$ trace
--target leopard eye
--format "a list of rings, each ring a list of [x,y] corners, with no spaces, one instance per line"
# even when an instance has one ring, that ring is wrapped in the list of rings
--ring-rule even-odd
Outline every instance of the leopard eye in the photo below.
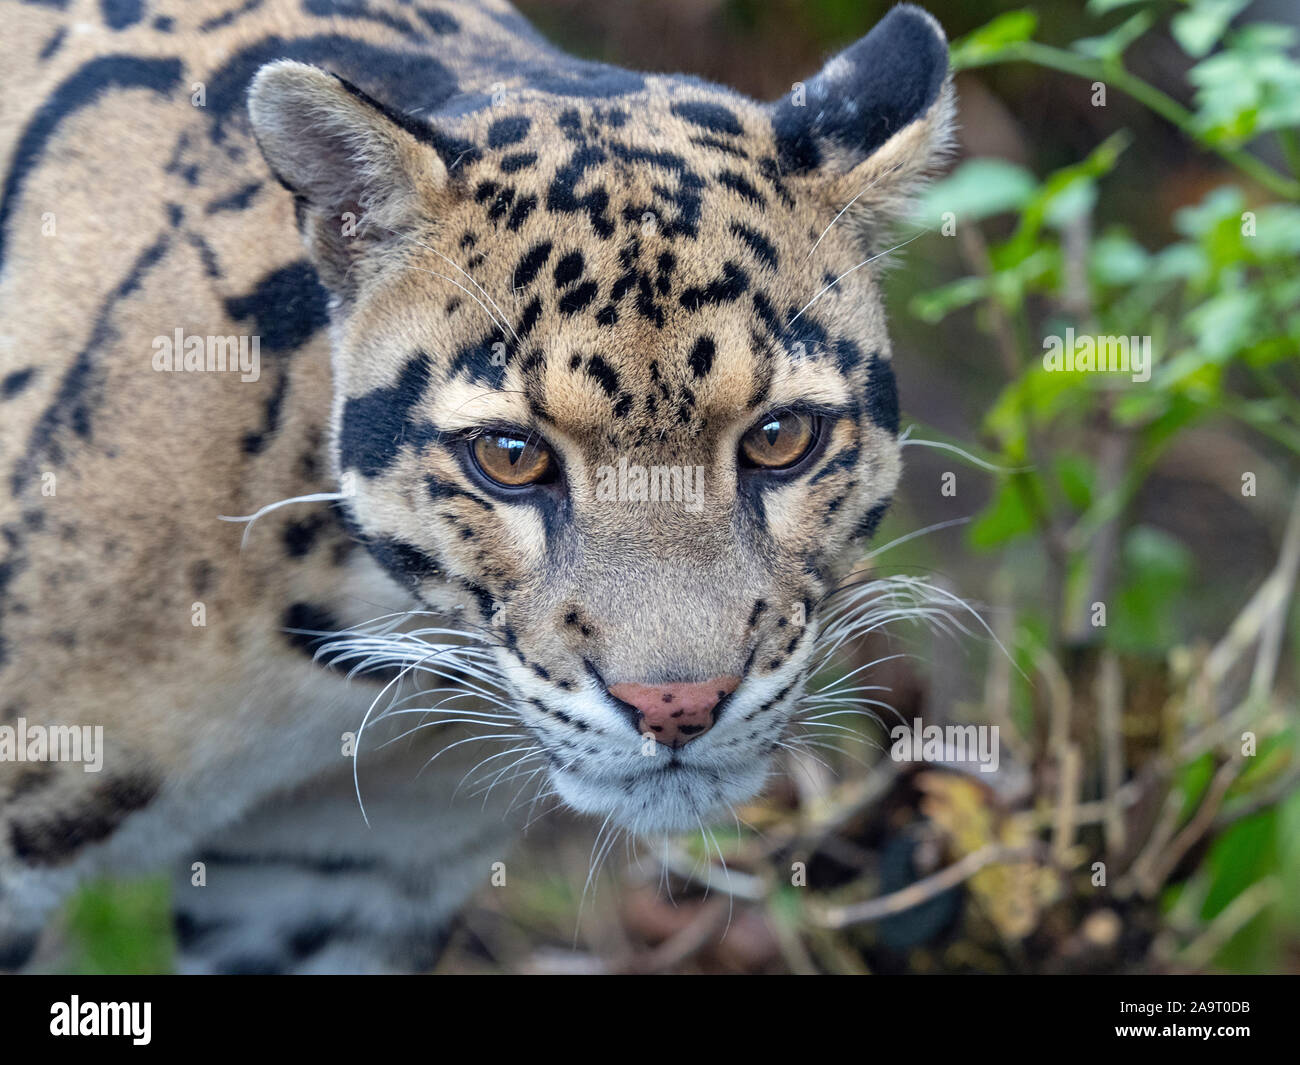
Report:
[[[474,460],[481,472],[491,481],[508,488],[516,488],[542,483],[550,479],[555,469],[555,460],[548,446],[537,437],[528,435],[514,435],[493,430],[477,437],[472,441],[471,452]]]
[[[778,470],[793,466],[809,452],[818,438],[818,425],[815,417],[789,412],[769,415],[746,433],[740,444],[740,456],[743,464],[761,469]]]

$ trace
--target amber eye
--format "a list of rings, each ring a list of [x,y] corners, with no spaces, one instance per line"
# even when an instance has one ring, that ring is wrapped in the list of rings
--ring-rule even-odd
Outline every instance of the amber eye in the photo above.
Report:
[[[771,415],[746,433],[740,444],[741,461],[753,467],[775,470],[791,467],[806,455],[816,441],[818,433],[816,420],[808,415],[785,412]]]
[[[516,488],[541,483],[551,479],[555,466],[553,455],[545,443],[533,436],[518,436],[500,432],[489,432],[474,438],[471,449],[474,460],[483,474],[492,481],[505,487]]]

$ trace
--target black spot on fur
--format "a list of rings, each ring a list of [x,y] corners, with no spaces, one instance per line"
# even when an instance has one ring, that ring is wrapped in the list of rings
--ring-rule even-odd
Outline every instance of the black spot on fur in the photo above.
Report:
[[[558,307],[560,313],[566,316],[571,316],[587,306],[597,295],[598,287],[595,281],[587,281],[568,292],[559,300]]]
[[[414,112],[426,113],[437,110],[458,92],[457,81],[449,69],[435,58],[417,51],[376,45],[342,33],[294,38],[264,37],[232,56],[208,79],[206,116],[211,124],[213,141],[224,143],[226,122],[243,120],[246,88],[259,67],[276,59],[292,59],[324,67],[337,74],[343,86],[387,116],[391,121],[435,148],[448,166],[477,158],[477,150],[466,142],[445,136],[409,116]]]
[[[225,301],[226,311],[237,320],[254,318],[262,350],[274,353],[294,350],[328,324],[328,297],[310,263],[304,260],[279,269],[264,277],[248,296],[230,298]]]
[[[734,112],[721,105],[702,101],[684,101],[672,105],[671,109],[673,113],[691,123],[714,133],[737,135],[743,133],[743,127]]]
[[[291,604],[285,611],[282,621],[285,638],[291,646],[310,657],[314,657],[316,651],[322,641],[338,631],[341,627],[336,617],[326,607],[302,601]]]
[[[205,210],[208,215],[226,211],[240,211],[248,207],[256,193],[261,189],[262,184],[259,180],[246,185],[229,196],[210,203]]]
[[[537,206],[538,200],[535,195],[530,194],[519,198],[514,206],[507,221],[507,229],[512,232],[517,231]]]
[[[200,597],[207,594],[212,589],[215,572],[213,564],[205,560],[199,560],[192,564],[190,571],[190,580],[193,594]]]
[[[10,841],[14,854],[20,859],[34,865],[53,865],[69,858],[84,846],[107,838],[130,813],[149,805],[160,789],[160,780],[151,773],[136,772],[113,776],[94,786],[79,806],[72,810],[60,809],[24,821],[14,820],[10,827]]]
[[[37,372],[35,367],[27,367],[7,374],[0,382],[0,398],[5,400],[12,399],[25,389],[35,378]]]
[[[419,31],[405,18],[392,13],[368,7],[366,0],[303,0],[304,11],[319,17],[345,17],[368,21],[391,29],[404,36],[417,41],[425,40],[424,35]]]
[[[442,36],[453,34],[459,32],[460,26],[457,20],[451,15],[443,11],[434,9],[430,10],[421,10],[417,13],[429,26],[435,34]]]
[[[516,333],[521,340],[528,335],[535,326],[542,313],[542,305],[539,297],[535,297],[525,309],[522,315]]]
[[[729,261],[724,264],[722,277],[702,288],[693,287],[683,292],[680,298],[680,305],[690,311],[696,311],[705,305],[732,302],[739,298],[748,288],[748,276],[736,263]]]
[[[847,447],[826,464],[820,471],[811,478],[809,483],[817,483],[828,477],[838,473],[846,472],[855,468],[860,457],[860,450],[857,445]]]
[[[246,0],[243,4],[207,20],[200,24],[199,33],[207,33],[231,24],[243,16],[259,8],[264,0]]]
[[[395,385],[376,389],[360,397],[351,397],[346,401],[342,415],[339,448],[344,469],[355,468],[367,477],[377,476],[394,460],[403,444],[412,410],[423,396],[429,384],[432,366],[428,354],[419,352],[408,361]]]
[[[742,197],[755,206],[766,207],[766,199],[748,180],[738,173],[729,170],[720,172],[717,176],[719,183],[739,193]]]
[[[537,154],[533,152],[517,152],[504,156],[500,161],[499,166],[502,172],[507,174],[531,167],[537,161]]]
[[[389,537],[365,538],[365,547],[381,566],[399,582],[412,589],[416,588],[426,580],[438,577],[442,571],[434,558],[415,546]]]
[[[329,519],[323,515],[317,514],[286,525],[283,532],[283,538],[286,554],[292,558],[301,558],[310,553],[320,533],[329,523]]]
[[[714,342],[709,336],[700,336],[689,355],[688,363],[695,377],[700,378],[705,376],[711,371],[716,351]]]
[[[167,97],[180,83],[183,65],[179,59],[148,59],[117,54],[88,61],[45,97],[45,101],[23,130],[12,153],[10,166],[0,198],[0,267],[5,257],[5,231],[10,215],[18,203],[21,186],[29,173],[39,162],[49,141],[55,136],[61,123],[80,109],[91,104],[102,94],[114,89],[142,88]]]
[[[480,498],[454,484],[431,475],[427,475],[425,479],[426,488],[429,498],[436,502],[456,498],[465,498],[488,510],[494,509],[491,503]]]
[[[493,149],[497,149],[518,143],[526,137],[531,125],[531,121],[528,117],[520,115],[499,119],[492,123],[488,131],[488,146]]]
[[[0,972],[8,971],[13,972],[23,967],[34,954],[40,938],[38,932],[15,933],[0,941]]]
[[[573,251],[562,257],[555,267],[554,278],[558,288],[564,288],[581,277],[584,269],[584,259],[581,251]]]
[[[524,288],[532,282],[551,254],[552,248],[551,242],[547,241],[533,246],[520,260],[515,269],[513,276],[512,286],[516,291]]]
[[[42,61],[47,60],[57,52],[64,42],[67,36],[68,31],[66,27],[60,27],[51,37],[42,48],[38,56]]]
[[[140,21],[143,17],[143,5],[142,0],[100,0],[101,11],[106,24],[114,31],[120,31],[129,27]]]
[[[768,238],[758,231],[738,222],[734,222],[731,227],[731,232],[742,240],[760,261],[769,266],[774,270],[778,268],[779,262],[778,256],[774,246]]]
[[[322,920],[316,920],[300,927],[291,932],[286,941],[285,946],[293,959],[300,961],[312,956],[324,948],[341,929],[339,923]]]
[[[699,136],[690,138],[692,143],[702,147],[722,152],[741,159],[750,159],[749,153],[737,145],[712,136]]]
[[[892,502],[892,498],[886,498],[870,508],[859,522],[853,534],[855,538],[869,538],[875,533]]]
[[[200,920],[187,911],[177,910],[173,917],[173,929],[180,951],[190,951],[208,937],[217,932],[229,927],[231,922],[227,919],[216,919]]]
[[[586,368],[587,374],[595,378],[605,392],[612,398],[618,394],[620,387],[620,379],[616,371],[599,354],[588,357]]]
[[[97,362],[107,352],[118,335],[112,316],[118,304],[138,290],[144,279],[162,260],[169,246],[169,239],[164,234],[137,257],[128,273],[101,303],[87,343],[65,373],[54,399],[33,428],[23,457],[15,464],[11,478],[11,488],[14,495],[20,494],[25,483],[42,461],[61,462],[64,455],[58,439],[60,433],[69,430],[84,441],[92,437],[92,412],[96,407],[104,373]]]
[[[582,196],[577,196],[576,187],[588,170],[598,166],[607,160],[605,150],[593,145],[584,145],[575,151],[569,162],[559,169],[548,190],[547,201],[548,210],[563,213],[586,213],[597,236],[606,239],[614,233],[614,224],[605,216],[609,201],[608,191],[599,185],[594,185]]]
[[[873,352],[870,357],[868,387],[866,402],[867,412],[872,421],[892,434],[897,435],[899,428],[899,401],[896,380],[891,363],[881,358],[878,352]]]

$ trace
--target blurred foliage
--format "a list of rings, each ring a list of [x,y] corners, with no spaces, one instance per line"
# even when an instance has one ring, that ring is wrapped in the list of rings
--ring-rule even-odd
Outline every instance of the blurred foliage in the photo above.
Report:
[[[1255,971],[1275,969],[1300,939],[1297,905],[1300,737],[1293,694],[1275,690],[1276,658],[1258,654],[1246,694],[1235,688],[1215,651],[1239,666],[1253,646],[1226,625],[1215,649],[1190,646],[1184,618],[1193,572],[1190,550],[1169,532],[1131,523],[1125,515],[1163,454],[1199,423],[1226,418],[1272,442],[1273,470],[1240,471],[1243,498],[1295,490],[1300,459],[1300,188],[1296,136],[1300,120],[1300,74],[1294,27],[1256,23],[1228,28],[1247,0],[1194,0],[1174,12],[1168,29],[1189,58],[1193,108],[1186,109],[1127,70],[1124,54],[1171,6],[1124,0],[1091,0],[1087,9],[1100,18],[1123,13],[1111,29],[1061,49],[1038,43],[1033,11],[1007,12],[952,46],[956,70],[1022,60],[1087,79],[1099,107],[1106,92],[1125,92],[1176,124],[1189,141],[1240,169],[1246,184],[1226,183],[1171,218],[1175,240],[1147,247],[1120,221],[1095,228],[1094,212],[1130,139],[1116,132],[1081,161],[1040,177],[1000,159],[969,159],[929,190],[918,221],[959,240],[970,273],[911,299],[911,311],[930,324],[966,307],[996,343],[1006,381],[983,426],[992,461],[1011,469],[968,532],[969,547],[994,555],[1015,575],[1017,541],[1042,545],[1045,593],[1039,606],[1018,603],[1017,662],[1052,662],[1073,701],[1086,706],[1100,656],[1115,655],[1131,678],[1156,674],[1170,690],[1154,737],[1160,768],[1127,766],[1157,797],[1166,778],[1173,814],[1150,829],[1149,845],[1185,840],[1172,866],[1126,854],[1120,887],[1137,897],[1159,893],[1168,918],[1155,937],[1154,960]],[[1155,363],[1150,381],[1138,384],[1126,374],[1048,370],[1037,339],[1063,335],[1068,327],[1080,336],[1151,337]],[[1276,654],[1297,638],[1280,633],[1296,573],[1282,559],[1278,600],[1252,601],[1233,624]],[[1293,173],[1273,168],[1243,149],[1268,133],[1278,137]],[[1031,667],[1011,680],[1025,721],[1040,702]],[[1222,714],[1237,724],[1207,742],[1186,743]],[[1259,749],[1243,758],[1239,751],[1244,731],[1257,732]],[[1237,821],[1222,810],[1264,808]],[[1047,750],[1040,769],[1059,763],[1061,752]],[[1293,549],[1298,510],[1293,508],[1287,543]],[[1094,617],[1098,602],[1108,608],[1103,626]]]
[[[65,915],[66,935],[72,946],[64,971],[85,975],[139,975],[171,972],[174,949],[171,921],[170,885],[164,876],[144,879],[99,881],[86,885],[71,900]]]

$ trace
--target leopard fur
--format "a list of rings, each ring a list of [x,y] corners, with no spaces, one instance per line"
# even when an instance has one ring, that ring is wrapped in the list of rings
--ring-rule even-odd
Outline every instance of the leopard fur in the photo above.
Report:
[[[454,756],[422,793],[393,783],[475,726],[462,722],[420,733],[418,751],[359,763],[401,831],[319,818],[352,802],[353,756],[341,747],[392,678],[330,664],[327,637],[384,615],[432,617],[487,647],[487,670],[556,792],[572,807],[641,834],[692,827],[759,791],[816,654],[820,604],[879,522],[899,479],[898,406],[875,255],[950,136],[952,103],[943,33],[929,16],[906,5],[774,105],[689,77],[634,73],[562,55],[501,0],[206,1],[4,4],[9,39],[0,95],[0,460],[0,724],[103,725],[103,771],[72,763],[0,761],[0,967],[24,962],[51,908],[86,877],[225,855],[228,868],[293,865],[324,877],[361,851],[392,876],[425,944],[436,941],[475,877],[503,844],[501,807],[470,802],[447,849],[412,844],[423,821],[456,810],[444,782],[465,772]],[[348,943],[385,938],[382,955],[298,933],[310,950],[257,957],[233,907],[207,923],[221,948],[192,969],[418,968],[395,944],[408,937],[342,898],[328,918]],[[740,677],[710,732],[681,749],[648,744],[610,686]],[[494,490],[467,463],[465,439],[503,425],[543,436],[564,468],[560,488],[514,496]],[[807,468],[785,480],[751,476],[736,465],[740,436],[770,410],[814,410],[825,428]],[[597,497],[597,471],[620,465],[704,469],[697,508]],[[260,372],[159,372],[155,355],[178,330],[187,337],[258,337]],[[336,495],[282,506],[245,528],[217,520],[284,500]]]

